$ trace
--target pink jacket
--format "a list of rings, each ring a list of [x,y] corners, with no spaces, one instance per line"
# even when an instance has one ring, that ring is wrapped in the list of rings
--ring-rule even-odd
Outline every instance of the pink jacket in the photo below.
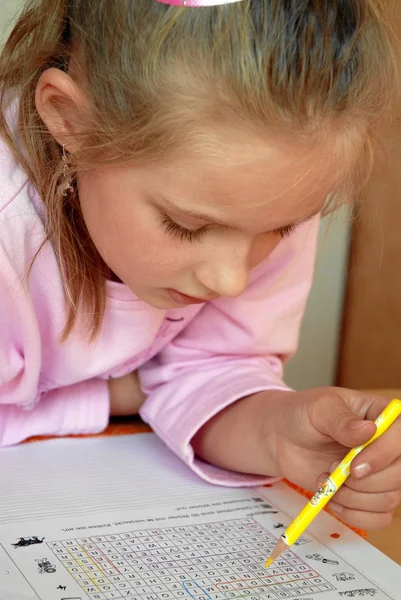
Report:
[[[66,320],[66,304],[55,254],[51,244],[47,242],[34,263],[29,279],[27,275],[32,259],[44,238],[43,205],[23,170],[14,164],[7,148],[0,144],[0,444],[4,446],[15,444],[31,436],[43,434],[59,435],[101,432],[107,425],[109,417],[108,377],[119,377],[138,368],[142,387],[148,396],[140,413],[170,449],[206,480],[225,485],[254,485],[267,479],[226,472],[195,458],[190,439],[211,417],[238,399],[258,391],[286,387],[282,380],[282,363],[295,351],[300,324],[313,275],[318,218],[299,228],[296,234],[282,242],[271,256],[251,272],[248,290],[238,299],[219,299],[210,303],[166,311],[156,309],[142,302],[124,285],[107,281],[107,307],[101,334],[95,343],[87,343],[78,326],[64,344],[58,342]]]

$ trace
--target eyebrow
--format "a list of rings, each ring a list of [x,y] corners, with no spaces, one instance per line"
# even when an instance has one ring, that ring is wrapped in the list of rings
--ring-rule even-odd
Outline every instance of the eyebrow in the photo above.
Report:
[[[238,230],[238,224],[228,221],[222,221],[214,218],[213,216],[190,209],[184,209],[177,206],[167,198],[164,196],[157,194],[156,196],[157,200],[166,205],[172,210],[180,213],[186,216],[204,221],[208,223],[218,225],[224,227]],[[299,226],[311,220],[321,212],[324,206],[322,206],[310,215],[297,221],[280,226],[271,230],[274,232],[279,232],[286,229]]]

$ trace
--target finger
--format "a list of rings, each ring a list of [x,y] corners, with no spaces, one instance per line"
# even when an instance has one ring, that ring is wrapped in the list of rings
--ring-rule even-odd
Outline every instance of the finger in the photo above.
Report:
[[[367,493],[357,492],[344,485],[335,495],[333,502],[333,510],[342,516],[343,509],[351,509],[369,512],[387,513],[394,511],[401,501],[401,489],[392,490],[387,492]]]
[[[372,493],[377,492],[386,492],[395,489],[401,489],[401,457],[400,457],[391,464],[388,468],[368,476],[362,479],[357,479],[351,476],[347,481],[347,486],[355,491]]]
[[[395,510],[401,501],[401,486],[397,487],[390,487],[390,489],[385,491],[381,489],[376,492],[369,491],[365,492],[358,491],[350,487],[348,484],[350,480],[347,480],[347,483],[340,487],[329,504],[333,511],[341,514],[344,509],[351,509],[372,512],[390,512]],[[317,487],[320,487],[327,479],[330,474],[324,473],[318,478]]]
[[[357,479],[366,477],[371,474],[379,472],[387,468],[399,458],[401,453],[400,443],[401,431],[401,421],[399,418],[387,432],[364,450],[359,456],[354,459],[351,466],[351,475]]]
[[[323,434],[331,438],[343,446],[350,448],[366,443],[375,433],[376,427],[373,422],[363,420],[358,413],[350,409],[349,404],[349,391],[335,388],[328,391],[326,390],[320,395],[318,395],[316,401],[310,405],[310,419],[313,425]]]
[[[369,395],[370,401],[369,407],[364,417],[366,420],[370,420],[375,421],[377,418],[386,407],[393,398],[394,397],[388,396]]]
[[[345,508],[342,513],[338,515],[341,520],[350,525],[359,529],[370,531],[387,528],[391,524],[393,516],[393,512],[383,513],[379,513],[362,511]]]
[[[392,399],[391,397],[382,395],[362,393],[358,391],[346,388],[330,388],[343,397],[351,411],[357,415],[363,420],[374,421],[384,409]]]

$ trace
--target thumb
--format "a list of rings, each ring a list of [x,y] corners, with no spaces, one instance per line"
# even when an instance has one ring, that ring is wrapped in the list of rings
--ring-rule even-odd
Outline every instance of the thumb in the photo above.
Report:
[[[330,437],[335,441],[344,446],[350,448],[364,444],[373,436],[376,430],[376,425],[371,421],[365,420],[351,409],[348,401],[347,390],[340,390],[334,389],[318,398],[315,409],[315,425],[321,433]]]

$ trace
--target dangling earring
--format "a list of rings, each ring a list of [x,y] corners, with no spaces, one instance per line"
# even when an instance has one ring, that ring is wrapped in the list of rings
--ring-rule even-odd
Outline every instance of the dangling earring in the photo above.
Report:
[[[63,169],[63,174],[61,182],[58,187],[58,193],[64,197],[67,197],[74,189],[69,174],[68,160],[67,155],[65,150],[65,146],[63,143],[62,147],[63,155],[62,153]]]

